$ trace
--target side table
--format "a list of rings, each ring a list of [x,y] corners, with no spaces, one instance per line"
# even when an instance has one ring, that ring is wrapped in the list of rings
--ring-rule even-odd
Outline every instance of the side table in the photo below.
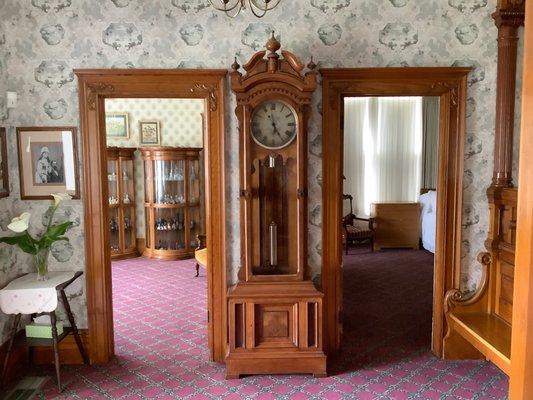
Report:
[[[31,315],[32,321],[37,316],[46,314],[50,316],[52,332],[52,339],[42,338],[26,338],[26,345],[32,347],[49,346],[53,347],[58,389],[62,391],[60,376],[59,344],[69,333],[73,333],[79,351],[85,364],[88,364],[89,360],[82,343],[68,300],[64,291],[68,286],[82,275],[82,271],[55,271],[49,273],[49,279],[45,281],[37,281],[35,273],[26,274],[12,281],[0,291],[0,308],[6,314],[11,314],[15,315],[2,371],[1,382],[3,386],[15,336],[17,333],[21,315]],[[58,335],[56,324],[57,320],[55,311],[58,304],[58,291],[61,298],[71,327],[66,327],[61,335]]]

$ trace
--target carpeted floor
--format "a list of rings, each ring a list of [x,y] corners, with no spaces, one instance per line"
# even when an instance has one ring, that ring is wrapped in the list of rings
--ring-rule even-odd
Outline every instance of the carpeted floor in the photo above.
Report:
[[[350,295],[346,301],[345,348],[340,358],[333,362],[329,377],[320,380],[309,376],[265,376],[247,377],[240,380],[224,380],[224,366],[207,361],[206,312],[206,274],[194,279],[193,261],[166,262],[142,259],[127,260],[113,263],[116,360],[104,366],[63,367],[62,374],[65,390],[60,396],[52,380],[46,385],[41,398],[98,399],[295,399],[504,399],[507,382],[506,377],[486,361],[446,362],[433,357],[428,351],[428,304],[415,309],[409,306],[415,295],[422,295],[421,287],[429,287],[427,273],[420,273],[421,266],[416,263],[417,259],[405,254],[391,254],[390,260],[374,264],[369,256],[359,254],[356,267],[353,256],[346,259],[345,289]],[[400,281],[390,290],[394,278]],[[389,335],[392,329],[403,335]]]

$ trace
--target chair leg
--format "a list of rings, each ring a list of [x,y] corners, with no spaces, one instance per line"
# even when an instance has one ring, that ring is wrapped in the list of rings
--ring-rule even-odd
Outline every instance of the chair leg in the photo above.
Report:
[[[345,254],[348,255],[348,246],[349,240],[346,236],[345,243]]]
[[[49,313],[51,321],[52,338],[55,366],[57,382],[59,392],[62,392],[61,382],[60,375],[60,366],[58,342],[58,334],[56,324],[57,321],[55,311]]]
[[[199,265],[197,262],[195,266],[196,270],[196,273],[195,277],[198,277],[199,275]]]
[[[62,301],[70,323],[75,340],[79,351],[85,365],[89,365],[89,359],[83,345],[78,329],[67,298],[65,293],[63,289],[60,292]]]

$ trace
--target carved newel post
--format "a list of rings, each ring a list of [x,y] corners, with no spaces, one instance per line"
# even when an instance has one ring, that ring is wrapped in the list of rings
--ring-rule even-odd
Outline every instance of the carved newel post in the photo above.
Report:
[[[524,2],[516,0],[500,0],[497,11],[492,15],[498,28],[498,54],[497,77],[496,112],[494,165],[492,186],[499,187],[512,187],[512,164],[514,120],[517,54],[518,28],[524,24]]]

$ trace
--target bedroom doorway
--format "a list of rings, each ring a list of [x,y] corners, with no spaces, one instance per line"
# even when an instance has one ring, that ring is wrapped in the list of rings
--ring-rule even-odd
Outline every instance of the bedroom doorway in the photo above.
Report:
[[[429,352],[431,341],[435,242],[436,234],[436,214],[439,124],[439,96],[404,96],[366,97],[344,97],[343,130],[344,135],[342,243],[343,247],[342,279],[343,283],[343,337],[342,350],[346,369],[377,358],[382,362],[391,362]]]
[[[343,254],[345,250],[342,243],[344,143],[344,99],[352,97],[432,96],[439,98],[438,172],[436,185],[439,189],[439,195],[436,201],[436,230],[431,329],[431,351],[438,356],[442,356],[442,347],[445,334],[444,298],[447,291],[458,287],[460,283],[462,196],[462,189],[467,89],[467,78],[470,68],[444,68],[342,68],[322,69],[323,83],[322,99],[323,111],[322,160],[322,290],[324,294],[324,344],[328,355],[333,356],[340,350],[343,339]],[[408,324],[407,318],[401,317],[399,321]]]

